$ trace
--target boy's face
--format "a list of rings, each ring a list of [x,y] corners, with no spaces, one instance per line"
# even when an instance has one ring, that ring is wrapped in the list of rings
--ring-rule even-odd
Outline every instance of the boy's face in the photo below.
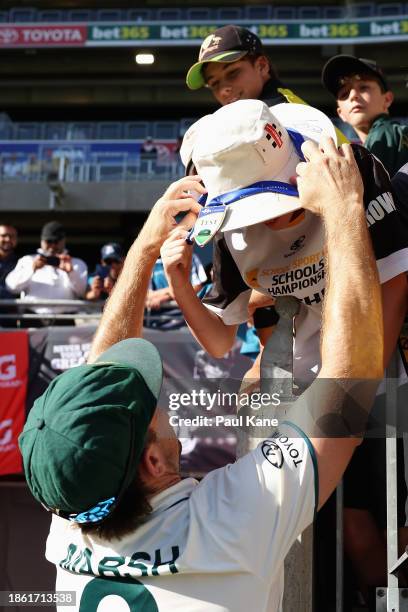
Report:
[[[355,76],[345,77],[343,86],[339,90],[337,96],[337,112],[341,119],[355,128],[370,128],[372,123],[377,116],[381,114],[386,113],[393,100],[393,95],[391,91],[383,92],[378,81],[367,76]]]
[[[213,62],[207,63],[203,68],[203,72],[207,87],[211,90],[216,100],[223,106],[241,99],[258,99],[266,82],[269,77],[269,64],[266,56],[260,56],[253,63],[246,58],[231,63]]]

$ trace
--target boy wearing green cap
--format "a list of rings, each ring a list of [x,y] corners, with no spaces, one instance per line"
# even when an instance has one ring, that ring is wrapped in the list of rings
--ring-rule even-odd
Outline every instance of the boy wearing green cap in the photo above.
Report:
[[[286,93],[292,93],[284,88],[264,51],[261,40],[251,31],[240,26],[226,25],[216,30],[204,40],[200,48],[198,60],[188,71],[186,81],[189,88],[195,90],[205,86],[209,88],[217,101],[223,106],[239,99],[263,99],[269,106],[286,101]]]
[[[184,195],[188,188],[203,193],[198,176],[175,182],[157,203],[139,237],[129,251],[123,271],[108,302],[92,347],[89,363],[61,374],[35,403],[20,439],[28,485],[36,498],[54,514],[45,557],[57,567],[56,593],[58,609],[66,612],[125,608],[165,612],[193,609],[198,612],[255,610],[279,612],[283,593],[283,560],[292,544],[333,490],[359,441],[376,384],[382,373],[382,319],[380,289],[362,202],[362,183],[351,150],[345,145],[340,154],[329,138],[318,146],[309,141],[303,145],[304,154],[311,162],[298,164],[300,198],[304,207],[324,217],[327,236],[329,269],[337,272],[327,291],[322,346],[322,371],[309,392],[296,401],[293,414],[253,451],[233,465],[217,470],[199,483],[192,478],[181,481],[178,467],[179,447],[166,414],[156,407],[161,381],[161,362],[155,347],[140,338],[148,279],[162,243],[175,224],[174,215],[183,210],[198,214],[197,203]],[[334,431],[320,428],[325,423],[333,423]],[[299,416],[306,416],[301,430]],[[338,346],[335,357],[331,346]],[[188,227],[191,215],[183,223]]]

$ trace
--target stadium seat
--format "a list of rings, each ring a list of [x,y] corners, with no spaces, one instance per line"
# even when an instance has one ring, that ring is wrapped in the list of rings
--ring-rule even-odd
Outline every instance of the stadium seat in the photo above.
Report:
[[[134,122],[129,122],[125,124],[125,138],[133,140],[144,140],[150,135],[150,123],[146,121],[136,121]]]
[[[386,4],[377,4],[377,16],[389,16],[400,15],[404,14],[404,7],[402,3],[390,3]]]
[[[322,9],[322,15],[324,19],[343,19],[345,16],[345,7],[340,5],[336,6],[323,6]]]
[[[67,139],[72,140],[91,140],[94,136],[94,124],[91,122],[76,122],[69,124],[67,132]]]
[[[277,6],[272,8],[273,14],[273,18],[277,20],[291,20],[296,19],[297,15],[296,11],[296,7],[292,6]]]
[[[123,134],[123,123],[119,122],[98,122],[96,132],[96,139],[110,139],[112,140],[121,139]]]
[[[307,20],[308,19],[314,20],[317,19],[321,19],[322,15],[321,16],[321,11],[319,6],[300,6],[302,7],[298,7],[298,18]]]
[[[9,117],[6,113],[0,113],[0,139],[3,140],[7,140],[11,138],[12,136],[12,123]]]
[[[0,140],[8,140],[12,139],[13,134],[12,133],[12,126],[8,124],[0,124]]]
[[[0,11],[0,23],[7,23],[9,20],[9,12],[7,11],[2,11],[4,10]]]
[[[178,136],[179,128],[179,122],[173,121],[158,121],[153,123],[151,136],[156,140],[169,139],[175,140]]]
[[[356,18],[361,17],[371,17],[375,15],[375,6],[371,3],[361,3],[357,4],[353,4],[347,5],[347,16]]]
[[[15,123],[13,129],[13,133],[14,139],[19,140],[35,140],[40,138],[41,124],[36,122],[23,122],[19,123]]]
[[[68,124],[64,122],[49,122],[43,124],[42,133],[42,139],[47,140],[66,140],[67,136],[67,132]]]
[[[157,9],[157,19],[160,21],[172,21],[170,20],[179,21],[184,20],[184,16],[183,11],[179,8],[163,8],[161,9]]]
[[[244,7],[244,15],[245,19],[252,20],[260,20],[269,19],[271,16],[271,11],[269,6],[265,5],[266,6],[248,6]]]
[[[111,22],[118,21],[122,21],[124,18],[125,12],[120,9],[99,9],[96,14],[96,20],[99,21]]]
[[[216,10],[216,19],[223,21],[232,22],[239,20],[243,20],[244,16],[243,12],[240,7],[221,7]]]
[[[196,20],[205,21],[213,19],[213,13],[210,8],[200,7],[195,8],[188,8],[186,11],[186,16],[188,21],[192,21]]]
[[[25,8],[16,8],[12,7],[9,12],[9,21],[12,23],[20,23],[37,22],[37,9],[35,8],[23,7]]]
[[[66,15],[66,11],[50,9],[51,10],[42,10],[38,12],[38,21],[45,23],[60,23],[65,21]]]
[[[140,8],[142,9],[129,9],[126,13],[126,17],[127,21],[133,22],[148,21],[154,19],[152,11],[150,9],[146,9]]]
[[[87,9],[74,9],[69,11],[67,17],[67,21],[72,22],[87,22],[95,20],[95,16],[94,11]]]

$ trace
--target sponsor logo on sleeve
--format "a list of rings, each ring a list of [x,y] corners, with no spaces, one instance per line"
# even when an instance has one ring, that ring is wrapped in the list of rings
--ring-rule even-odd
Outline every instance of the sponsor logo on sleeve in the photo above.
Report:
[[[262,444],[261,450],[265,458],[270,464],[279,469],[283,466],[284,460],[283,453],[280,447],[274,442],[270,440],[265,440]]]

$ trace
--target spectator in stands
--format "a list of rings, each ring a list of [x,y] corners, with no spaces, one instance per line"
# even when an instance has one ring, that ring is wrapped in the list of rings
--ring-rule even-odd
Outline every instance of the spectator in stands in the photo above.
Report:
[[[18,259],[15,250],[18,238],[17,229],[9,224],[2,224],[0,227],[0,299],[12,299],[14,296],[6,286],[5,281],[8,274],[15,268]]]
[[[5,284],[5,280],[7,276],[15,267],[18,259],[15,250],[18,238],[17,229],[13,226],[6,224],[2,224],[0,227],[0,300],[12,299],[15,297],[7,288]],[[16,314],[16,307],[10,306],[0,308],[0,327],[16,327],[16,318],[10,319],[1,316],[3,314]]]
[[[142,172],[150,175],[153,174],[156,168],[158,153],[157,147],[156,147],[152,138],[148,136],[142,146],[140,150],[141,168]]]
[[[118,278],[123,266],[125,256],[121,246],[117,243],[106,243],[101,249],[101,263],[96,266],[94,273],[90,278],[88,282],[89,286],[85,296],[87,300],[104,300],[109,296]]]
[[[402,124],[389,116],[389,109],[393,101],[394,96],[381,69],[374,60],[359,58],[349,55],[338,55],[331,58],[325,65],[322,72],[322,81],[327,90],[335,96],[337,103],[337,113],[342,120],[352,126],[363,144],[380,159],[388,171],[391,177],[408,161],[408,126]]]
[[[83,298],[85,292],[87,280],[87,265],[80,259],[71,257],[65,247],[66,232],[62,224],[56,221],[51,221],[43,226],[41,233],[41,247],[36,254],[25,256],[18,260],[16,267],[6,278],[6,287],[15,294],[19,294],[30,302],[53,299],[72,300]],[[47,305],[30,308],[32,312],[44,315],[44,319],[36,319],[29,326],[48,326],[52,323],[58,325],[72,324],[73,319],[53,319],[53,314],[74,312],[72,307]]]
[[[178,307],[174,307],[171,303],[174,298],[173,292],[170,288],[165,274],[162,260],[159,258],[155,263],[151,277],[150,284],[146,300],[146,308],[151,311],[152,317],[148,315],[145,320],[145,325],[149,327],[160,329],[173,329],[186,324]],[[195,293],[199,293],[203,285],[207,281],[207,276],[199,257],[194,253],[192,257],[192,262],[190,274],[190,282]]]

